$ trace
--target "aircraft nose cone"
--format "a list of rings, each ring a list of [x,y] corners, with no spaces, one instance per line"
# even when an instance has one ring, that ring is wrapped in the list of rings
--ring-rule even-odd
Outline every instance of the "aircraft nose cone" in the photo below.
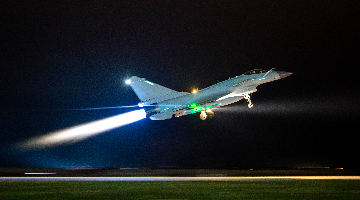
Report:
[[[284,78],[289,76],[293,74],[292,72],[279,71],[277,72],[280,77],[280,78]]]

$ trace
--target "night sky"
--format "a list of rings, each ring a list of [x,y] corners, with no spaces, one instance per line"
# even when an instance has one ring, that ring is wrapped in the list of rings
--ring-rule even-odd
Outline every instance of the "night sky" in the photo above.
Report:
[[[1,10],[0,109],[0,167],[102,168],[111,167],[172,168],[231,168],[317,167],[322,166],[352,168],[358,168],[359,121],[360,113],[359,99],[360,1],[188,1],[147,1],[88,1],[84,2],[62,1],[14,1],[3,3]],[[34,150],[19,149],[17,144],[35,136],[41,136],[53,131],[134,110],[128,109],[73,111],[63,109],[132,105],[139,103],[138,98],[124,81],[132,76],[144,77],[151,81],[178,91],[190,92],[194,88],[201,89],[256,68],[294,72],[293,76],[259,86],[257,92],[252,95],[253,108],[248,110],[246,100],[215,110],[214,118],[201,121],[198,113],[164,121],[153,121],[146,119],[93,137],[73,144]]]

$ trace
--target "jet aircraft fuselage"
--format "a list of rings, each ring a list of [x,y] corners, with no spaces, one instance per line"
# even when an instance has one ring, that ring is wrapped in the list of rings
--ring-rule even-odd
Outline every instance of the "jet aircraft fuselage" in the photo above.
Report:
[[[178,92],[135,76],[132,77],[125,82],[130,85],[141,101],[138,105],[141,106],[151,106],[147,108],[147,115],[153,120],[161,120],[173,118],[173,116],[178,117],[189,114],[200,112],[200,119],[205,120],[208,114],[213,115],[211,108],[220,107],[234,103],[244,98],[248,101],[249,108],[253,107],[249,94],[257,91],[256,86],[286,77],[292,74],[291,72],[286,72],[280,71],[255,69],[247,72],[239,76],[237,76],[192,93]]]

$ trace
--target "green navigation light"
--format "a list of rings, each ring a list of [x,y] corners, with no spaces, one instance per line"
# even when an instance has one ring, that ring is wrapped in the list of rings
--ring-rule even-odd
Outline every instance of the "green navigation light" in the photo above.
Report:
[[[219,106],[219,104],[215,104],[207,106],[202,107],[202,106],[197,107],[196,104],[192,104],[188,107],[190,108],[190,113],[192,114],[203,110],[207,110],[207,109]],[[196,106],[193,106],[194,105]]]

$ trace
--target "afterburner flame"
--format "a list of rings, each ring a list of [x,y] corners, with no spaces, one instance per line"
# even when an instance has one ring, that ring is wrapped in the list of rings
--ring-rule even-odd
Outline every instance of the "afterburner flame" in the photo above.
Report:
[[[79,125],[68,128],[50,133],[46,135],[31,139],[19,145],[21,148],[30,149],[36,149],[53,146],[72,143],[77,142],[101,133],[135,122],[140,120],[146,118],[146,113],[144,109],[140,109],[142,110],[138,110],[114,116]]]

